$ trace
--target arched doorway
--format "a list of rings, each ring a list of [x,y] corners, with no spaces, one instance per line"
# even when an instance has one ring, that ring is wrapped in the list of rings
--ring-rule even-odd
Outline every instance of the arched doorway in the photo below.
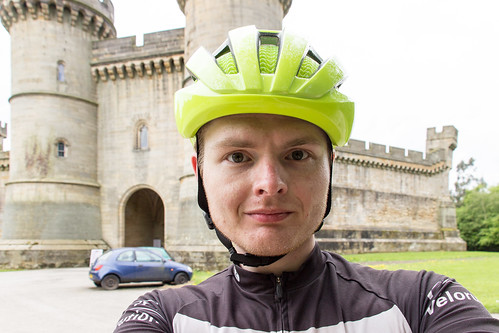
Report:
[[[125,246],[164,246],[164,207],[163,202],[157,193],[150,189],[140,189],[131,195],[125,205]]]

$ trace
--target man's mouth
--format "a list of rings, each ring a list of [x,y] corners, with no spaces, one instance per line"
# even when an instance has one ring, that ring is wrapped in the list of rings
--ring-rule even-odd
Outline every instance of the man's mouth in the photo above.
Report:
[[[290,215],[292,214],[292,212],[280,209],[263,209],[259,210],[253,210],[245,213],[247,215],[252,218],[259,222],[264,223],[276,223],[281,221],[285,219]]]

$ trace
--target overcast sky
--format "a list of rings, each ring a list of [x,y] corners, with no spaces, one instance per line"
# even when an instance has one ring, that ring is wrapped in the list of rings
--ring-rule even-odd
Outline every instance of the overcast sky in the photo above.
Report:
[[[334,56],[342,65],[349,77],[340,90],[356,103],[356,116],[352,138],[424,152],[427,128],[454,125],[459,131],[458,146],[454,153],[454,166],[460,161],[476,158],[476,175],[483,177],[489,185],[499,184],[499,148],[495,146],[499,139],[499,1],[495,0],[294,0],[291,9],[284,21],[284,26],[299,32],[308,39],[323,58]],[[175,0],[114,0],[116,29],[119,37],[141,34],[185,26],[185,20]],[[0,29],[0,121],[9,123],[10,69],[9,35],[5,29]],[[455,180],[452,173],[451,185]]]

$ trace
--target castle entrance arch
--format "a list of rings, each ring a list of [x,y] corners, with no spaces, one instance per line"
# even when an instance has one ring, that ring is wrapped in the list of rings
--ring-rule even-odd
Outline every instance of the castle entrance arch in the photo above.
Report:
[[[124,246],[164,246],[164,205],[162,200],[156,192],[150,189],[139,189],[130,196],[125,205],[124,215],[125,215],[125,239]]]

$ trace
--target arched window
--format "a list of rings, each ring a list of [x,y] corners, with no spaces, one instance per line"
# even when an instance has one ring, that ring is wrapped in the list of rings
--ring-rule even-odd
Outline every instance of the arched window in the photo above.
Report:
[[[140,129],[139,131],[140,139],[140,148],[143,149],[147,149],[148,147],[148,130],[147,126],[143,125]]]
[[[60,82],[65,82],[65,65],[64,61],[58,61],[57,66],[57,80]]]
[[[148,145],[149,137],[148,139],[149,133],[147,124],[143,121],[141,121],[136,125],[135,142],[135,149],[138,150],[148,150],[149,148],[149,143]]]

